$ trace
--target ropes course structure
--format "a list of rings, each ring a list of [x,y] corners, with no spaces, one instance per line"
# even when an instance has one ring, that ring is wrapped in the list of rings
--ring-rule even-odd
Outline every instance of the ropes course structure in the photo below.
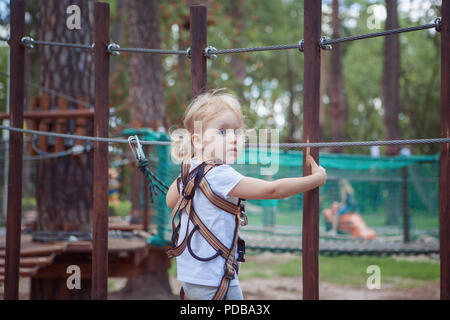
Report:
[[[21,206],[22,184],[23,134],[92,141],[94,158],[94,184],[93,188],[94,206],[92,241],[92,299],[107,299],[108,258],[108,165],[108,143],[130,144],[135,153],[139,166],[147,181],[151,198],[159,192],[166,193],[169,187],[148,169],[148,162],[142,149],[142,145],[155,145],[166,149],[171,141],[140,141],[136,135],[126,139],[108,138],[109,108],[109,64],[111,56],[116,56],[123,52],[184,55],[191,60],[191,81],[193,98],[205,91],[207,87],[207,59],[217,59],[217,55],[272,50],[298,49],[304,56],[304,88],[303,103],[304,107],[303,130],[303,143],[281,143],[276,145],[281,148],[305,148],[302,158],[304,164],[308,153],[319,163],[319,148],[333,146],[366,146],[396,144],[441,143],[439,192],[440,200],[440,243],[438,249],[423,246],[424,250],[440,252],[441,276],[441,299],[450,299],[450,172],[449,168],[450,160],[450,84],[450,3],[442,1],[442,18],[436,18],[434,23],[343,38],[331,39],[321,36],[322,1],[304,1],[304,38],[297,44],[219,50],[207,44],[207,8],[202,5],[190,6],[190,26],[191,46],[185,50],[167,50],[143,48],[121,48],[118,44],[110,43],[110,4],[98,2],[94,3],[94,44],[82,44],[35,40],[25,35],[25,0],[11,0],[11,19],[10,38],[0,38],[9,44],[11,61],[10,74],[10,114],[6,115],[10,120],[10,126],[0,126],[0,130],[9,130],[9,168],[5,272],[5,299],[18,299],[19,262],[21,237]],[[381,141],[339,142],[318,142],[320,97],[320,50],[332,50],[332,45],[345,42],[428,29],[434,28],[441,36],[441,137],[433,139],[420,139]],[[23,129],[24,111],[24,50],[39,46],[61,46],[89,50],[94,54],[95,73],[94,106],[93,111],[95,136],[77,135],[29,129]],[[315,189],[303,194],[303,217],[301,237],[285,251],[302,251],[303,299],[314,300],[319,299],[318,260],[319,252],[335,252],[339,246],[327,248],[322,245],[327,239],[319,240],[319,190]],[[390,244],[390,248],[375,242],[367,243],[355,240],[343,251],[366,253],[407,252],[408,246],[401,247]],[[256,249],[277,251],[276,243],[273,247],[249,246]],[[309,175],[311,168],[303,164],[303,175]],[[333,245],[341,238],[333,237]]]

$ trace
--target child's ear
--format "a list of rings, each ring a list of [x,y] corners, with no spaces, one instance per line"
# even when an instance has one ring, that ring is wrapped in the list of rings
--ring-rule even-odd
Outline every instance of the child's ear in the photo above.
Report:
[[[192,140],[192,145],[196,148],[201,149],[202,147],[202,138],[199,134],[195,133],[192,135],[191,142]]]

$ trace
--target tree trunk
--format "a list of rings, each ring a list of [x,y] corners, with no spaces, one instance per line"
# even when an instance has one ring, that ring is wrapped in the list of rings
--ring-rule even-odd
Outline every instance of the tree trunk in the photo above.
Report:
[[[344,92],[341,59],[341,46],[336,44],[331,52],[330,61],[329,91],[330,101],[329,110],[331,133],[332,141],[343,141],[343,126],[347,111],[347,107]],[[332,7],[333,38],[340,38],[340,33],[339,5],[338,0],[333,0]],[[332,147],[329,152],[338,153],[342,153],[342,147]]]
[[[162,70],[161,55],[155,54],[134,54],[129,54],[130,72],[130,84],[128,102],[131,117],[130,122],[131,127],[136,128],[147,127],[156,131],[161,128],[165,129],[164,116]],[[126,2],[128,16],[129,42],[130,47],[160,48],[158,0],[134,0]],[[162,296],[171,295],[171,291],[168,278],[167,258],[166,254],[150,249],[151,255],[148,260],[147,268],[137,277],[129,279],[125,287],[121,292],[129,296],[145,296],[149,294]],[[132,194],[138,195],[142,193],[141,183],[143,179],[142,172],[133,169],[132,178]],[[132,220],[141,222],[142,212],[139,196],[132,198]]]
[[[93,202],[92,195],[93,180],[92,173],[93,152],[89,152],[74,156],[68,156],[38,161],[36,183],[36,198],[38,215],[37,220],[37,230],[44,231],[77,231],[90,232]],[[93,103],[93,72],[92,53],[86,50],[52,46],[40,46],[40,70],[41,78],[40,85],[74,97],[86,97],[88,102]],[[91,44],[93,40],[92,26],[93,22],[93,0],[48,0],[40,4],[40,33],[39,40],[74,43]],[[64,287],[66,278],[32,281],[32,290],[34,299],[54,299],[56,294],[46,287]],[[67,7],[73,4],[80,6],[81,22],[81,30],[70,30],[66,27]],[[75,133],[74,120],[69,120],[65,133]],[[54,96],[49,96],[50,109],[56,108],[58,99]],[[92,120],[86,122],[86,135],[92,135]],[[54,140],[48,138],[48,152],[54,152]],[[50,131],[55,131],[55,121],[50,126]],[[69,109],[78,108],[70,102]]]
[[[54,231],[59,230],[75,230],[90,231],[92,210],[92,153],[88,152],[76,157],[70,156],[39,161],[37,172],[37,192],[36,196],[38,211],[38,217],[37,226],[38,230]],[[93,102],[93,65],[91,52],[85,50],[53,46],[41,46],[41,53],[41,85],[66,94],[73,97],[85,96],[91,104]],[[40,39],[48,41],[66,42],[88,44],[92,43],[92,9],[93,1],[87,0],[72,1],[68,0],[49,0],[40,6],[41,20]],[[81,12],[81,30],[67,30],[66,25],[66,8],[72,4],[80,5]],[[57,106],[58,97],[50,96],[50,106]],[[69,121],[66,133],[73,133],[74,122]],[[87,134],[92,136],[92,125],[91,120],[87,125]],[[49,150],[44,151],[52,152],[53,139],[48,139]],[[78,107],[69,104],[69,109]],[[54,131],[54,122],[49,130]]]
[[[164,127],[163,119],[164,115],[162,89],[162,72],[161,55],[155,54],[130,53],[129,57],[130,84],[127,103],[130,111],[130,126],[137,129],[144,127],[150,128],[156,131],[160,127]],[[158,0],[134,0],[126,2],[128,17],[129,43],[130,47],[140,47],[157,49],[160,47],[159,28]],[[131,200],[132,204],[131,215],[131,219],[133,223],[138,223],[142,222],[142,210],[140,192],[141,188],[142,174],[135,168],[132,173],[131,178],[132,195]]]
[[[384,120],[387,140],[400,139],[398,115],[399,113],[399,68],[400,64],[399,45],[398,35],[385,36],[384,43],[383,83],[383,93],[382,95],[384,107]],[[401,215],[399,203],[400,195],[400,186],[397,184],[388,183],[387,210],[386,224],[391,225],[397,224]],[[399,27],[398,23],[397,0],[386,0],[387,14],[386,25],[386,29],[394,29]],[[400,147],[397,145],[388,145],[386,148],[386,155],[393,156],[398,155]]]

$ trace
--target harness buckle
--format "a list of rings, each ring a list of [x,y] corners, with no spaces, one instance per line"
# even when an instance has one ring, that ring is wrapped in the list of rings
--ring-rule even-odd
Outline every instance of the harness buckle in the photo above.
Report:
[[[240,226],[246,226],[248,223],[248,218],[245,212],[245,208],[244,204],[241,203],[240,206]]]
[[[245,260],[244,256],[246,251],[245,248],[245,241],[241,238],[239,236],[237,246],[238,252],[238,256],[237,261],[240,262],[245,262]]]
[[[235,270],[230,259],[228,259],[225,264],[224,269],[224,275],[227,279],[232,280],[234,279],[235,275]]]

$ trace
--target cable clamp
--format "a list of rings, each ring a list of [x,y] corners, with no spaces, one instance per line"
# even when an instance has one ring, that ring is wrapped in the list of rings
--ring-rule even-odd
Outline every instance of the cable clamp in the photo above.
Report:
[[[325,37],[321,37],[319,43],[320,48],[324,50],[330,50],[328,51],[332,50],[332,45],[328,44],[327,42],[332,39]]]
[[[217,55],[215,54],[217,51],[217,49],[215,47],[209,46],[207,47],[206,47],[204,51],[204,55],[208,58],[212,60],[216,60],[217,59]]]
[[[120,49],[120,45],[119,45],[115,43],[110,43],[107,47],[107,52],[111,55],[115,56],[119,56],[120,54],[120,52],[116,50],[119,49]]]
[[[32,49],[34,48],[34,44],[35,40],[32,38],[28,36],[26,36],[21,38],[21,43],[26,47]]]
[[[299,50],[300,52],[304,52],[304,39],[301,39],[298,44],[299,44]]]
[[[442,20],[439,16],[438,18],[436,18],[434,22],[435,22],[435,29],[437,32],[441,32],[442,26]]]

